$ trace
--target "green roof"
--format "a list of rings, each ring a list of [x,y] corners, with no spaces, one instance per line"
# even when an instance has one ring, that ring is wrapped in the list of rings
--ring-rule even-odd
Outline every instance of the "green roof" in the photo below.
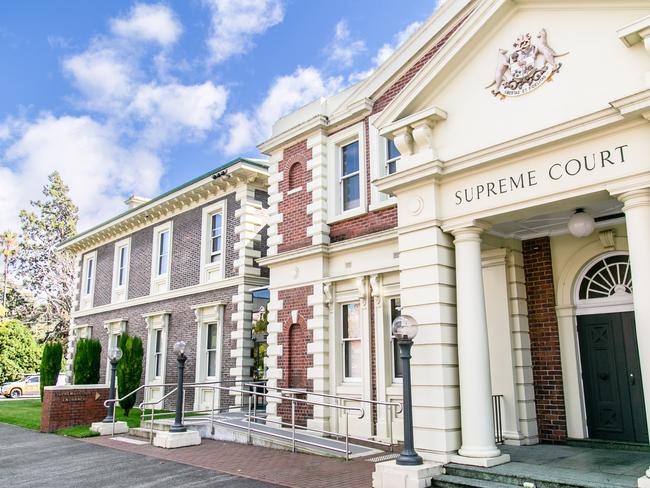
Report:
[[[239,163],[245,163],[259,167],[264,169],[268,169],[268,164],[265,160],[257,159],[252,159],[239,157],[194,178],[159,195],[144,203],[119,214],[108,220],[94,226],[60,243],[58,247],[62,247],[68,243],[90,234],[103,227],[126,216],[139,210],[144,206],[148,206],[157,202],[172,194],[180,191],[189,186]]]

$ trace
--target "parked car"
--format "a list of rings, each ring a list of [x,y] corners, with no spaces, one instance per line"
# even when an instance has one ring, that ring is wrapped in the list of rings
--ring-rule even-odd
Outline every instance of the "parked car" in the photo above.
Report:
[[[21,380],[7,383],[0,386],[0,393],[8,398],[18,398],[22,396],[38,396],[40,393],[40,375],[35,374],[26,376]],[[59,374],[57,381],[57,385],[64,385],[66,380],[65,375]]]

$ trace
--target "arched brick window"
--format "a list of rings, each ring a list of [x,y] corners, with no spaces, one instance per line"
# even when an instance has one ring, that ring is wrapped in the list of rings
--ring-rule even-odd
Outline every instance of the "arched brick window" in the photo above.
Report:
[[[305,332],[304,328],[299,324],[294,323],[289,327],[288,342],[289,349],[288,366],[288,388],[305,388],[307,384],[306,372],[307,368],[307,348]]]
[[[295,189],[301,186],[303,178],[303,172],[302,165],[300,162],[296,162],[291,165],[289,169],[288,180],[289,190]]]

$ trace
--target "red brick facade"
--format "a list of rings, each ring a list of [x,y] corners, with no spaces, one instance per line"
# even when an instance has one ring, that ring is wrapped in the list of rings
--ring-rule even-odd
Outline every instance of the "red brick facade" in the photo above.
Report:
[[[331,242],[337,242],[393,228],[397,227],[397,212],[395,207],[391,207],[368,213],[362,216],[355,218],[335,223],[330,228],[330,236]]]
[[[279,170],[285,175],[279,185],[279,191],[284,195],[283,200],[279,205],[279,210],[283,216],[283,220],[278,227],[279,234],[283,236],[283,242],[278,247],[278,252],[284,252],[311,245],[312,240],[307,234],[308,227],[312,225],[312,218],[307,213],[307,207],[312,201],[311,193],[307,191],[307,184],[311,179],[311,171],[307,169],[307,163],[312,157],[312,150],[307,148],[307,141],[305,140],[283,150],[283,160],[279,164]],[[301,190],[289,194],[288,190]]]
[[[108,387],[101,385],[89,385],[85,386],[47,387],[44,390],[40,432],[54,432],[60,429],[73,426],[86,425],[100,421],[106,416],[106,408],[103,403],[108,399]]]
[[[522,241],[525,274],[534,386],[539,437],[545,441],[564,441],[567,437],[566,416],[563,390],[562,371],[558,325],[555,309],[555,298],[550,241],[548,237]]]
[[[313,294],[313,286],[307,286],[288,290],[279,291],[278,297],[283,303],[283,309],[278,312],[278,321],[283,324],[283,332],[278,336],[278,341],[283,347],[283,354],[279,361],[279,366],[283,371],[283,378],[278,383],[278,387],[304,388],[308,391],[313,391],[313,382],[307,379],[307,369],[313,366],[313,357],[307,354],[307,344],[313,340],[313,333],[307,330],[307,321],[313,317],[313,308],[308,305],[308,296]],[[296,408],[297,424],[306,425],[306,420],[313,417],[313,406],[297,403]],[[284,422],[291,422],[291,403],[285,401],[279,406],[278,411]],[[292,317],[292,311],[298,311],[298,316],[295,322]],[[292,342],[291,338],[300,339]]]

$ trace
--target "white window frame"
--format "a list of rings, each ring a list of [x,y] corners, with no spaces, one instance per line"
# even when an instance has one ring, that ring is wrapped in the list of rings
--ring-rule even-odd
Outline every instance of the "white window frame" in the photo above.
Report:
[[[225,259],[227,241],[226,228],[227,210],[226,201],[223,200],[207,206],[203,208],[202,213],[201,248],[201,283],[207,283],[217,281],[224,278]],[[211,246],[212,242],[211,229],[211,222],[212,216],[216,213],[220,213],[222,217],[221,224],[221,244],[220,259],[211,263]]]
[[[369,135],[371,182],[388,175],[387,170],[387,138],[380,135],[379,130],[373,126],[373,118],[371,117],[369,121]],[[375,185],[371,183],[371,203],[369,209],[374,210],[390,206],[396,205],[397,201],[396,197],[380,192]]]
[[[165,392],[164,386],[166,375],[168,333],[170,312],[166,311],[161,311],[143,315],[146,322],[147,333],[146,355],[145,378],[146,383],[154,386],[147,389],[147,401],[154,401],[162,398]],[[155,375],[155,340],[157,331],[161,331],[161,343],[162,347],[161,356],[161,370],[159,375]],[[156,408],[160,408],[159,404]]]
[[[398,294],[397,296],[393,296],[387,297],[387,310],[388,326],[390,341],[390,349],[389,349],[391,369],[391,378],[393,383],[402,383],[402,377],[396,375],[397,370],[396,357],[396,351],[397,343],[395,338],[392,333],[392,315],[391,317],[392,301],[395,300],[400,300],[400,305],[399,309],[401,310],[401,298]]]
[[[153,228],[152,253],[151,282],[151,294],[163,293],[169,291],[173,246],[173,222],[169,221]],[[166,272],[158,275],[160,251],[160,235],[165,232],[169,232],[169,242],[167,258],[167,267]]]
[[[120,303],[128,300],[128,288],[131,251],[131,238],[127,238],[115,243],[114,256],[113,276],[112,297],[112,303]],[[124,268],[124,283],[119,284],[120,260],[122,249],[126,249],[126,262]]]
[[[363,319],[362,315],[363,311],[363,305],[358,301],[353,301],[339,304],[340,323],[341,325],[342,363],[342,374],[343,382],[347,382],[360,383],[363,379],[363,364],[364,360],[363,333]],[[362,372],[362,376],[347,376],[346,373],[347,366],[346,361],[346,342],[358,342],[360,346],[360,357]],[[359,318],[358,316],[359,324],[358,323],[360,335],[357,337],[349,338],[345,338],[344,334],[345,326],[343,309],[349,305],[356,305],[358,308]]]
[[[83,260],[80,295],[80,310],[86,310],[93,307],[95,286],[97,269],[97,251],[94,251],[83,256]],[[91,261],[93,266],[90,269],[90,277],[89,274],[89,267]],[[90,290],[87,289],[90,285]]]
[[[363,123],[359,123],[328,138],[328,160],[332,162],[329,166],[328,189],[328,223],[331,223],[361,215],[367,212],[367,180],[365,139]],[[358,141],[359,148],[359,190],[360,202],[358,208],[343,211],[342,173],[342,148],[347,145]]]
[[[107,343],[107,350],[103,353],[106,358],[109,352],[112,347],[119,347],[119,342],[117,338],[126,332],[127,324],[127,318],[116,318],[104,322],[104,327],[107,333],[108,338]],[[106,371],[105,380],[106,384],[109,384],[111,371],[110,370],[110,363],[107,359],[106,364]]]
[[[195,383],[201,383],[207,381],[219,381],[222,373],[223,339],[223,326],[225,310],[225,305],[221,302],[210,302],[191,306],[195,314],[197,325],[196,342],[197,340],[197,351],[195,377]],[[200,410],[211,409],[213,402],[216,407],[220,405],[221,392],[217,389],[206,387],[197,387],[195,391],[195,410]],[[208,376],[207,355],[207,339],[208,326],[211,324],[217,324],[217,355],[215,374],[214,376]]]

